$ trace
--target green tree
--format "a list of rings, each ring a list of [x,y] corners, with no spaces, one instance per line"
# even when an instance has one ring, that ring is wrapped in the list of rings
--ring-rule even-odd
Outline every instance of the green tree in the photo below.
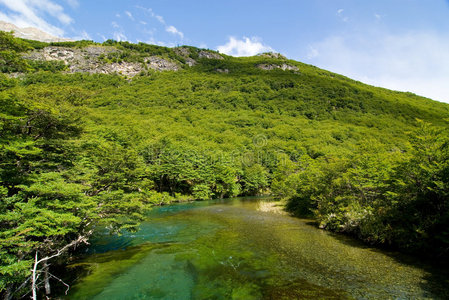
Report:
[[[269,174],[265,167],[257,163],[252,165],[244,168],[242,178],[241,180],[243,188],[243,192],[248,195],[259,195],[266,191],[269,185]]]
[[[411,134],[411,141],[412,149],[410,158],[399,165],[396,171],[395,194],[396,205],[391,215],[390,224],[398,228],[392,235],[391,240],[405,248],[413,250],[421,249],[447,256],[449,247],[449,141],[447,129],[435,127],[420,120],[418,130]]]
[[[13,37],[12,33],[0,31],[0,71],[4,73],[7,72],[22,72],[28,70],[28,65],[26,61],[22,57],[20,53],[30,49],[30,48],[26,43],[19,40]]]

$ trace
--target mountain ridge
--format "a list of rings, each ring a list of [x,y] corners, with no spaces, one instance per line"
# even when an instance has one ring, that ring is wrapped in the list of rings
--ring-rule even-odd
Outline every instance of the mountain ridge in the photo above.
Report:
[[[0,31],[13,32],[14,36],[21,38],[38,41],[45,42],[59,42],[74,41],[67,38],[62,38],[54,36],[44,31],[34,27],[19,27],[13,24],[4,21],[0,21]]]
[[[0,31],[13,32],[14,36],[27,40],[42,42],[52,44],[52,43],[77,42],[76,40],[56,37],[52,35],[34,27],[20,28],[13,24],[2,21],[0,21]],[[85,62],[76,68],[71,72],[82,72],[83,70],[90,73],[99,73],[108,74],[117,73],[132,77],[138,74],[143,70],[135,64],[127,64],[125,63],[121,66],[117,65],[104,69],[100,68],[95,60],[86,62],[94,65],[89,68]],[[41,59],[46,60],[61,60],[67,62],[64,57],[68,55],[59,53],[69,50],[61,44],[59,48],[47,49],[54,52],[53,55],[42,51],[31,55],[27,58],[37,60]],[[289,65],[285,64],[261,64],[257,66],[261,69],[268,70],[278,69],[287,70],[297,70],[295,66]],[[152,64],[149,67],[155,70],[176,70],[176,66],[168,61],[162,60]],[[270,58],[284,60],[292,60],[279,53],[269,52],[257,54],[254,56],[264,56]],[[193,66],[196,62],[184,54],[184,49],[197,48],[192,46],[177,46],[172,49],[178,49],[179,53],[187,58],[186,64]],[[210,49],[204,49],[203,57],[220,59],[221,55],[226,55]],[[103,44],[90,41],[94,45],[101,45]],[[219,72],[225,73],[228,71],[219,69]],[[431,99],[435,101],[444,102],[438,99]],[[347,77],[337,73],[333,73],[340,76]],[[406,93],[413,93],[405,91],[400,91]],[[385,88],[379,85],[378,88]],[[425,95],[420,97],[428,98]],[[78,58],[78,61],[83,60]],[[55,55],[60,57],[58,59]],[[214,57],[214,55],[219,55]],[[101,70],[95,71],[97,69]]]

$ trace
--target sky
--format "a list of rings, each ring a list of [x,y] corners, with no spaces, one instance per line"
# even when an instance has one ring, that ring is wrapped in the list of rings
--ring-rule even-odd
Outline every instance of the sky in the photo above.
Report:
[[[267,51],[279,52],[290,58],[347,76],[366,83],[395,90],[408,91],[440,101],[449,102],[449,0],[256,0],[197,1],[162,0],[0,0],[0,20],[15,24],[20,27],[35,27],[57,36],[75,39],[87,39],[99,42],[110,39],[134,42],[142,42],[167,46],[189,45],[216,50],[233,56],[248,56]]]

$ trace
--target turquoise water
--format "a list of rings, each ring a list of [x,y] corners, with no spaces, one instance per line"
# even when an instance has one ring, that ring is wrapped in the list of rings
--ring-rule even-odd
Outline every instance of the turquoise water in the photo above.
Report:
[[[420,264],[410,258],[369,248],[349,238],[334,235],[309,225],[307,220],[301,220],[281,213],[269,199],[241,199],[191,203],[154,208],[137,233],[125,233],[119,237],[100,232],[93,238],[85,256],[69,266],[73,272],[80,275],[68,294],[68,299],[423,299],[448,298],[448,277],[442,272]]]

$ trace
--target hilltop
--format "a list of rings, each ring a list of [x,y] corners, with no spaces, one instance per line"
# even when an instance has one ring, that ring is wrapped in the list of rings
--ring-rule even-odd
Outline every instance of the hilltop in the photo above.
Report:
[[[13,24],[2,21],[0,21],[0,31],[13,32],[15,37],[44,42],[60,42],[71,41],[70,39],[64,38],[60,38],[52,35],[39,29],[32,27],[21,28]]]
[[[79,235],[89,235],[92,224],[105,224],[112,231],[135,230],[151,205],[160,205],[172,202],[244,195],[273,195],[286,202],[288,210],[294,214],[314,217],[321,228],[349,233],[371,244],[390,245],[408,251],[429,251],[447,257],[449,227],[447,134],[449,105],[415,95],[370,86],[343,76],[272,53],[243,58],[232,57],[210,50],[186,46],[171,48],[109,40],[101,44],[88,41],[48,43],[18,39],[2,32],[0,114],[1,167],[0,184],[3,248],[1,273],[10,276],[0,283],[0,289],[15,285],[27,275],[35,249],[45,253],[72,240]],[[19,253],[27,259],[17,259]]]

